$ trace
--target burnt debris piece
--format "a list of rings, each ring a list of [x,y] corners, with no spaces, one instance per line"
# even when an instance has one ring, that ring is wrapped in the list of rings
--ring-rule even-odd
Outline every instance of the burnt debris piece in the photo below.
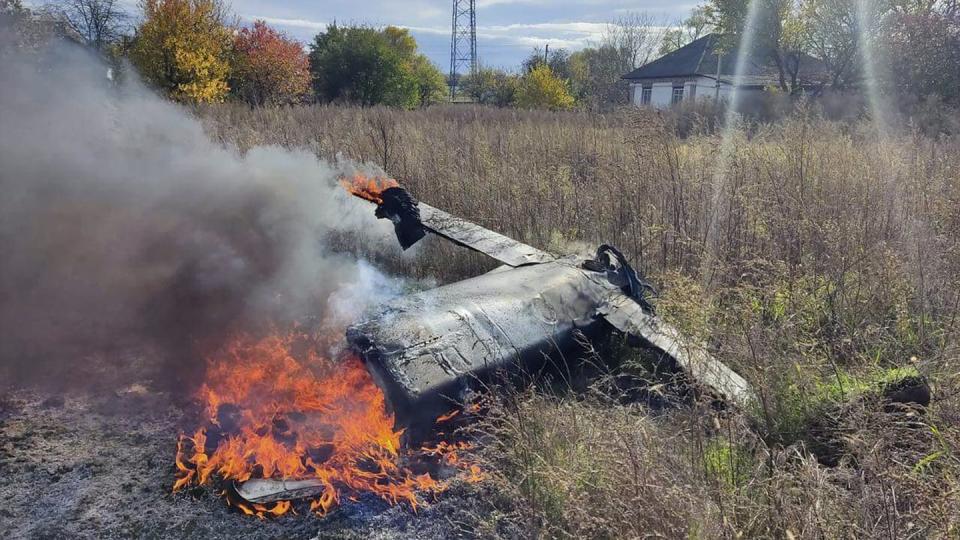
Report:
[[[459,402],[465,391],[497,370],[542,362],[546,356],[573,346],[577,330],[589,336],[614,328],[641,341],[666,356],[694,382],[736,407],[752,407],[756,399],[749,383],[699,346],[688,343],[678,330],[658,318],[646,297],[653,289],[637,275],[619,251],[610,246],[601,246],[594,258],[572,257],[558,258],[419,202],[418,211],[386,201],[413,201],[412,197],[393,194],[378,207],[377,215],[394,221],[400,241],[417,236],[400,229],[419,228],[490,256],[506,265],[486,274],[452,284],[395,299],[373,310],[360,322],[347,329],[350,346],[361,355],[398,416],[409,424],[428,420],[449,409],[451,402]]]
[[[379,219],[388,219],[393,223],[398,241],[404,250],[408,249],[424,237],[426,233],[421,223],[421,216],[417,201],[404,189],[395,187],[384,190],[381,194],[382,203],[378,205],[375,214]]]
[[[316,479],[292,480],[268,479],[252,479],[234,485],[234,489],[239,496],[248,502],[256,504],[265,504],[288,500],[292,500],[317,497],[325,491],[327,485],[322,480]]]

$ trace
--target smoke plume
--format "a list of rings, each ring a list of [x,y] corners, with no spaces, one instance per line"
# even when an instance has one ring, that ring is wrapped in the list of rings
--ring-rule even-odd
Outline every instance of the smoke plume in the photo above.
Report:
[[[354,257],[334,251],[330,238],[364,234],[358,241],[394,250],[389,223],[378,222],[366,204],[351,198],[336,184],[340,175],[354,172],[355,165],[323,163],[308,153],[258,147],[244,154],[211,142],[187,111],[154,95],[132,80],[118,85],[108,79],[106,66],[77,47],[60,46],[27,62],[8,55],[0,65],[0,312],[0,369],[15,377],[84,369],[79,360],[83,353],[116,345],[130,338],[147,340],[165,349],[170,373],[190,374],[197,344],[222,335],[228,328],[321,318],[329,311],[340,321],[348,318],[391,287],[364,287],[360,283],[391,283]]]

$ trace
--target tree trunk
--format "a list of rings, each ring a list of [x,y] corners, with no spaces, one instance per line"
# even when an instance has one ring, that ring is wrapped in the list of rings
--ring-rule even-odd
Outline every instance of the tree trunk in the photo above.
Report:
[[[782,91],[786,92],[790,91],[786,79],[785,67],[779,50],[773,49],[771,52],[771,56],[778,70],[779,86]]]

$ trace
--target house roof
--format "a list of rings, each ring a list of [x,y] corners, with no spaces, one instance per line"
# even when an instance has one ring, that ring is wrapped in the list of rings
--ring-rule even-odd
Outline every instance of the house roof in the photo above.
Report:
[[[621,78],[629,80],[664,79],[698,76],[718,78],[718,60],[720,64],[719,80],[733,84],[735,66],[739,51],[737,46],[718,54],[720,34],[709,34],[630,72]],[[747,86],[762,86],[779,83],[778,70],[772,61],[755,54],[748,60],[739,82]],[[799,77],[801,84],[811,84],[825,80],[827,70],[822,61],[801,52]]]

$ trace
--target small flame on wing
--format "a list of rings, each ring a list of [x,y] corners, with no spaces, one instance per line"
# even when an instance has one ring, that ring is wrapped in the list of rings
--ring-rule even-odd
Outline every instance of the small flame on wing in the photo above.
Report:
[[[347,191],[356,196],[377,204],[382,204],[382,192],[390,188],[399,187],[399,183],[393,179],[385,177],[368,177],[357,173],[352,179],[343,178],[339,181]]]

